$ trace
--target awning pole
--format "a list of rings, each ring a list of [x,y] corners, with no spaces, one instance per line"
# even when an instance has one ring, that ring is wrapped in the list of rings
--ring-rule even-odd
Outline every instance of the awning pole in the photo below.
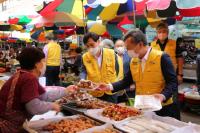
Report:
[[[135,1],[133,0],[133,4],[132,2],[133,6],[133,23],[135,26],[136,28],[136,14],[135,5]]]

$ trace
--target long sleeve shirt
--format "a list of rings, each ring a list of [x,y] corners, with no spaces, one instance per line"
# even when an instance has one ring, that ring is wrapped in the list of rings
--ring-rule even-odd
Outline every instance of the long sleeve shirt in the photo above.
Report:
[[[54,90],[48,91],[43,94],[38,97],[40,98],[35,98],[27,103],[25,106],[28,112],[32,114],[32,115],[41,114],[42,114],[49,111],[50,110],[52,110],[52,101],[54,101],[64,96],[65,96],[65,90],[63,89],[56,89],[58,90]]]
[[[164,87],[162,92],[160,93],[163,94],[165,96],[166,100],[166,101],[172,96],[172,92],[178,89],[176,74],[174,70],[173,65],[170,58],[168,54],[163,53],[162,57],[161,58],[161,67],[163,76],[165,80],[165,87]],[[130,85],[134,83],[131,73],[130,68],[129,70],[125,76],[121,81],[113,83],[112,84],[114,90],[113,91],[115,92],[121,90],[121,89],[129,87]]]

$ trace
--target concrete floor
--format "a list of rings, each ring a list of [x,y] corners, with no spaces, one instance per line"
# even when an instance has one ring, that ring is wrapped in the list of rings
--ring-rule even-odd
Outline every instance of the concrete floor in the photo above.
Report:
[[[195,124],[200,124],[200,115],[192,113],[193,112],[184,112],[186,111],[183,112],[182,110],[181,115],[181,121],[188,122],[197,123]]]
[[[187,109],[183,110],[185,111],[181,111],[181,121],[188,122],[197,123],[195,124],[200,124],[200,114],[195,113],[191,112]],[[188,81],[184,81],[184,83],[179,86],[179,89],[186,88],[186,87],[190,87],[195,84],[195,81],[190,81],[186,80]]]

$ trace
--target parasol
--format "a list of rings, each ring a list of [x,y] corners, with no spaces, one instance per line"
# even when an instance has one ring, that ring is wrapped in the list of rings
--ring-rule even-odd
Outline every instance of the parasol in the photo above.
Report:
[[[58,26],[66,26],[71,25],[84,26],[84,21],[75,16],[72,15],[68,13],[62,12],[55,12],[51,13],[44,17],[42,16],[40,16],[34,19],[33,20],[30,24],[29,22],[30,25],[35,25],[36,27],[49,26],[53,26],[54,24]]]

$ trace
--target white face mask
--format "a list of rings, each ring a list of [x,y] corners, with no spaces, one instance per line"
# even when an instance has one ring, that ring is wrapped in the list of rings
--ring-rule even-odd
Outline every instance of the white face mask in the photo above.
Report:
[[[134,58],[138,58],[139,56],[140,55],[134,52],[136,51],[132,50],[128,50],[128,53],[129,57]]]
[[[99,46],[98,46],[94,48],[89,48],[88,52],[89,51],[93,56],[96,56],[99,50]]]
[[[124,54],[125,50],[125,48],[123,47],[117,47],[119,48],[115,48],[115,51],[119,54]]]
[[[43,66],[40,70],[40,77],[44,76],[44,75],[46,71],[46,65],[47,64],[43,63]]]

